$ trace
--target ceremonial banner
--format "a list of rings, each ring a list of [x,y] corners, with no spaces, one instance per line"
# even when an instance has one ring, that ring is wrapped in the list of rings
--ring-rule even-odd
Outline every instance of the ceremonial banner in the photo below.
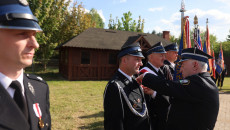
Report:
[[[224,60],[222,48],[222,45],[220,45],[220,49],[219,56],[217,60],[216,69],[218,75],[220,75],[222,72],[224,68]]]
[[[177,63],[180,61],[181,57],[181,53],[183,48],[184,48],[183,41],[183,33],[182,33],[179,47],[178,56],[178,57],[175,63],[176,63],[175,68],[173,80],[175,81],[181,79],[182,79],[182,74],[180,72],[181,64]]]
[[[185,19],[185,28],[184,33],[185,31],[185,37],[186,41],[184,43],[186,44],[185,48],[191,48],[191,43],[190,36],[189,23],[189,19],[188,21],[189,16],[186,16]]]
[[[202,50],[203,50],[202,43],[201,42],[200,31],[198,27],[194,29],[194,46],[199,49]]]
[[[179,80],[183,78],[181,73],[180,72],[181,64],[179,62],[181,58],[181,53],[183,49],[187,48],[191,48],[190,32],[189,27],[189,22],[188,18],[190,17],[186,16],[184,19],[185,24],[184,25],[184,31],[182,33],[179,47],[178,56],[176,63],[174,75],[173,79],[174,81]]]
[[[215,80],[216,78],[215,70],[216,70],[215,58],[214,49],[212,52],[212,58],[213,56],[212,63],[212,75]]]

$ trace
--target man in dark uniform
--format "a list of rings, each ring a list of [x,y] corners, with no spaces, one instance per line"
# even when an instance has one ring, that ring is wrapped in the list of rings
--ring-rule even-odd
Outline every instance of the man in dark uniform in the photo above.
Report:
[[[166,125],[167,116],[169,107],[169,97],[156,92],[146,87],[142,87],[144,88],[145,96],[149,113],[151,123],[152,127],[153,130],[164,130]],[[166,78],[163,73],[160,67],[164,65],[165,55],[166,52],[161,42],[158,43],[154,45],[146,52],[148,61],[145,67],[140,70],[141,74],[143,72],[148,72],[153,74],[162,78]]]
[[[31,65],[32,61],[35,51],[39,46],[35,38],[36,33],[42,31],[35,16],[31,12],[27,0],[1,0],[0,3],[0,129],[7,130],[46,130],[51,129],[51,120],[49,108],[50,107],[49,98],[49,89],[47,83],[40,77],[34,75],[24,74],[24,68]]]
[[[167,73],[167,69],[169,69],[172,76],[173,77],[175,70],[175,61],[177,60],[178,54],[178,48],[177,43],[172,43],[164,47],[166,52],[167,52],[166,55],[166,60],[164,62],[165,65],[162,67],[163,72],[166,73]]]
[[[104,126],[105,130],[150,130],[150,127],[147,107],[145,102],[143,90],[133,77],[134,74],[138,74],[140,66],[142,66],[142,60],[144,57],[141,52],[141,49],[139,43],[133,43],[129,44],[125,44],[121,49],[120,53],[118,54],[119,62],[119,68],[114,77],[110,80],[105,88],[104,95]]]
[[[173,97],[169,114],[167,124],[167,129],[170,130],[210,130],[214,129],[215,124],[217,117],[219,109],[219,97],[218,90],[215,84],[210,75],[207,71],[207,62],[209,58],[213,58],[211,56],[198,49],[194,48],[190,48],[182,50],[182,58],[181,62],[182,64],[181,69],[182,75],[184,79],[177,82],[172,81],[163,79],[155,76],[153,74],[147,73],[140,75],[137,79],[138,82],[158,92]]]
[[[224,66],[223,70],[219,76],[217,72],[218,78],[218,85],[217,86],[221,88],[219,89],[222,89],[225,76],[226,74],[227,76],[227,68],[225,63]]]

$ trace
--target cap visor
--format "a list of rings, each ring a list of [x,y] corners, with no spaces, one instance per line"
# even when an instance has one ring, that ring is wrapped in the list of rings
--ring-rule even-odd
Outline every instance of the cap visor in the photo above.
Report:
[[[145,58],[141,52],[136,52],[134,53],[130,53],[129,55],[140,57],[144,59]]]
[[[31,30],[40,31],[38,32],[42,31],[42,30],[37,22],[36,22],[32,20],[19,19],[15,20],[7,21],[0,23],[0,28],[11,29],[27,30]]]

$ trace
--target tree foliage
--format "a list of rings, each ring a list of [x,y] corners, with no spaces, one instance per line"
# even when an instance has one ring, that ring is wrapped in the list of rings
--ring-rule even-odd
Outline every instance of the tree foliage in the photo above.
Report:
[[[62,43],[63,43],[82,32],[92,26],[93,28],[94,22],[96,27],[103,27],[103,22],[101,22],[102,20],[95,10],[96,9],[92,9],[91,13],[86,13],[82,5],[82,3],[78,4],[79,3],[75,2],[71,5],[71,0],[28,0],[31,10],[38,19],[40,25],[43,30],[43,32],[42,33],[38,33],[36,37],[40,47],[36,52],[36,55],[35,60],[41,60],[45,70],[46,66],[49,60],[57,51],[53,50]]]
[[[140,15],[137,23],[136,20],[133,20],[132,15],[132,14],[130,11],[126,13],[123,13],[123,18],[122,16],[120,21],[117,16],[115,21],[112,17],[112,13],[110,16],[109,23],[108,25],[109,29],[116,30],[132,31],[133,32],[142,32],[143,34],[144,26],[144,19],[142,20]]]
[[[88,14],[91,16],[91,21],[92,27],[99,28],[104,28],[104,24],[103,20],[98,13],[96,9],[92,8]]]

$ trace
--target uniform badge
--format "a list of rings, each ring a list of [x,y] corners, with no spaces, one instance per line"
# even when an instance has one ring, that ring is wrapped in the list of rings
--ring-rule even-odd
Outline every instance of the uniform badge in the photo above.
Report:
[[[25,6],[29,5],[27,1],[28,0],[18,0],[20,4],[21,4]]]
[[[134,103],[133,106],[133,108],[136,108],[137,106],[138,105]]]
[[[185,80],[180,80],[180,83],[184,85],[188,85],[190,82],[190,80],[184,79]]]
[[[44,123],[41,118],[42,117],[42,113],[39,106],[39,103],[35,103],[34,105],[33,103],[33,107],[35,114],[39,119],[39,124],[40,128],[44,128]]]
[[[43,79],[40,77],[38,77],[36,78],[42,81]]]
[[[32,84],[28,82],[28,87],[32,94],[35,96],[35,91],[32,85],[30,85]]]
[[[126,79],[125,84],[128,85],[130,81],[128,79],[127,81]]]

